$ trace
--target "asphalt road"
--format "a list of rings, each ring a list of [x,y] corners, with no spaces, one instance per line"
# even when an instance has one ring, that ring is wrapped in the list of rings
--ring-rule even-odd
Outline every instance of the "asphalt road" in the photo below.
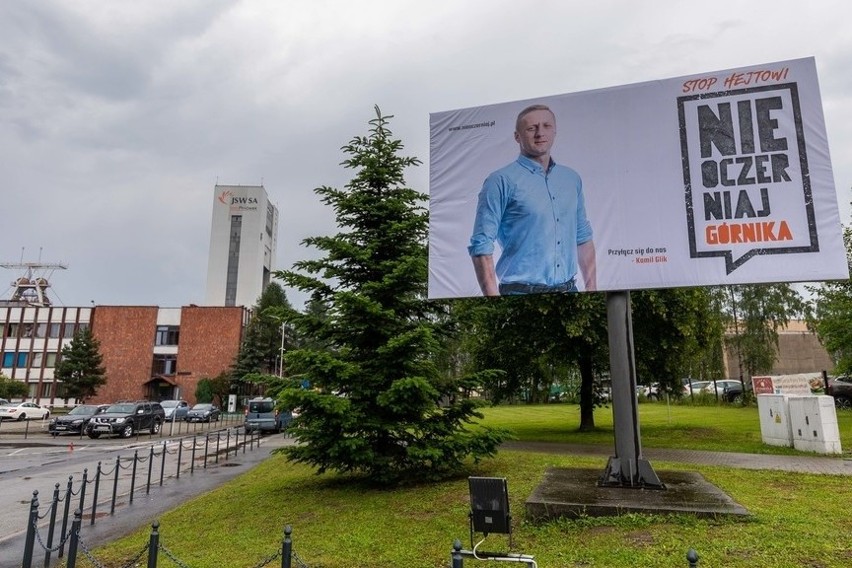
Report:
[[[181,427],[182,436],[168,436],[168,425],[161,435],[143,435],[125,440],[117,438],[92,440],[71,435],[54,438],[46,433],[46,423],[0,424],[0,519],[0,568],[17,568],[21,566],[27,523],[34,491],[38,491],[40,521],[39,537],[46,542],[49,510],[55,487],[59,486],[61,499],[65,494],[70,476],[74,492],[79,491],[85,470],[88,478],[81,538],[89,548],[149,525],[166,511],[193,497],[209,491],[223,482],[247,471],[269,456],[271,450],[291,442],[282,434],[252,439],[247,446],[239,426],[221,430],[215,425],[191,425],[193,432]],[[91,524],[94,481],[99,465],[101,469],[95,524]],[[45,551],[36,541],[34,563],[43,566]],[[72,510],[78,506],[79,495],[72,497]],[[110,514],[114,489],[116,496],[114,513]],[[132,467],[135,455],[137,464],[135,476]],[[134,488],[132,505],[129,498],[131,486]],[[57,522],[57,536],[62,525]]]

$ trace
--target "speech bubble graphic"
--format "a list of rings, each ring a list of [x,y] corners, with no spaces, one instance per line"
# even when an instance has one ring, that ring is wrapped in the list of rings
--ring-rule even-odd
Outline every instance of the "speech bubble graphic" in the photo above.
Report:
[[[812,197],[804,132],[797,83],[786,83],[717,91],[679,97],[677,101],[690,254],[692,258],[723,257],[728,275],[756,255],[775,255],[819,251],[819,242]],[[736,77],[719,85],[724,87],[739,84],[740,78]]]

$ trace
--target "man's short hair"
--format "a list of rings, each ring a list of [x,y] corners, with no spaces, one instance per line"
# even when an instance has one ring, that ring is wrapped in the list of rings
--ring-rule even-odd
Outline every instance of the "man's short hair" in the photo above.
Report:
[[[544,110],[549,112],[553,115],[555,120],[555,114],[547,105],[541,104],[535,104],[527,107],[522,110],[518,115],[516,121],[516,133],[520,128],[520,122],[522,118],[531,112],[540,110]]]

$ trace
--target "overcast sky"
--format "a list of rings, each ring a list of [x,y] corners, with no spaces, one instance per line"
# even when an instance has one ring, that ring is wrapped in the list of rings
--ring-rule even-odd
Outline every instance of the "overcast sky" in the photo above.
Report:
[[[852,52],[848,0],[803,3],[783,0],[691,2],[687,1],[447,0],[280,1],[152,0],[143,1],[31,0],[0,2],[0,262],[63,262],[69,269],[52,274],[52,298],[59,305],[155,305],[175,307],[204,301],[214,184],[264,185],[280,212],[278,269],[315,254],[299,244],[304,237],[335,232],[333,214],[316,200],[313,189],[321,185],[343,187],[351,175],[340,166],[342,144],[365,132],[375,104],[394,117],[390,128],[424,164],[409,173],[408,185],[428,193],[429,113],[474,106],[593,89],[811,56],[816,60],[842,223],[849,223],[852,180]],[[16,271],[1,269],[0,299],[7,299]],[[290,300],[299,306],[305,298],[288,289]]]

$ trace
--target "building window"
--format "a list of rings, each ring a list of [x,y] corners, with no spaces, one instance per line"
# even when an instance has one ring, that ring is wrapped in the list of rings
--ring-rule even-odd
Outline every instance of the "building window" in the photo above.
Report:
[[[17,337],[18,334],[19,324],[15,323],[9,323],[7,328],[6,331],[6,337]]]
[[[179,326],[157,326],[155,341],[155,345],[160,346],[174,346],[179,344]]]
[[[73,338],[74,334],[74,323],[65,323],[64,325],[63,336],[65,338]]]
[[[55,368],[57,361],[57,352],[50,352],[45,354],[45,368]]]
[[[22,338],[30,338],[34,337],[35,328],[35,324],[31,323],[25,323],[21,325],[20,333]]]
[[[267,206],[266,224],[265,228],[267,234],[271,237],[273,236],[274,214],[274,208],[272,204],[268,203]]]
[[[176,375],[176,355],[155,354],[153,359],[152,376],[163,375]]]
[[[38,323],[36,325],[34,337],[39,338],[45,338],[47,333],[47,323]]]
[[[61,332],[62,324],[58,323],[51,323],[49,327],[49,338],[59,338]]]
[[[2,367],[5,368],[11,368],[14,366],[15,354],[14,352],[3,352]]]
[[[228,259],[226,274],[225,299],[225,306],[236,306],[236,301],[239,267],[242,225],[242,216],[234,215],[231,219]]]
[[[17,367],[20,368],[25,368],[27,364],[28,354],[29,353],[23,352],[19,352],[17,355]]]
[[[43,360],[43,353],[39,352],[34,352],[32,356],[30,364],[32,369],[37,369],[41,367]]]
[[[41,397],[44,398],[48,398],[52,397],[53,383],[52,383],[47,382],[42,384],[42,390]]]

